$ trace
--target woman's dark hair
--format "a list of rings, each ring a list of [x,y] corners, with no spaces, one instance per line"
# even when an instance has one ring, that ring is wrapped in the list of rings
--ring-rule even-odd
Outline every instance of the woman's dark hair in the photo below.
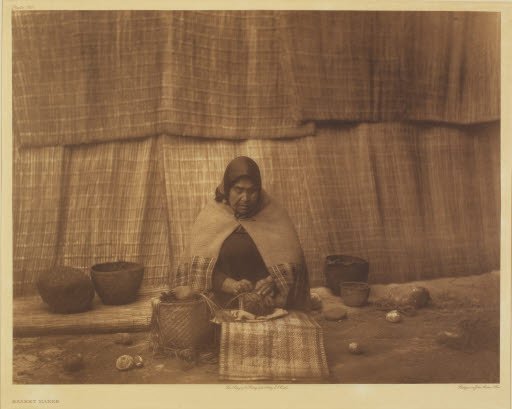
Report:
[[[232,160],[227,166],[224,174],[223,181],[217,188],[215,194],[215,200],[219,202],[227,201],[231,187],[242,177],[247,177],[256,185],[258,189],[261,189],[261,174],[258,166],[254,160],[245,156],[241,156]]]

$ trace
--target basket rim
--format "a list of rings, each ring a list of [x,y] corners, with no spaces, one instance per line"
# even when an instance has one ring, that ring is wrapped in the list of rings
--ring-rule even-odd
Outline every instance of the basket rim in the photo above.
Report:
[[[158,298],[160,297],[155,297],[159,302],[160,304],[171,305],[182,305],[198,303],[202,302],[206,303],[206,302],[203,297],[200,297],[196,299],[186,300],[167,301],[163,301]]]
[[[348,282],[344,282],[340,283],[340,289],[369,289],[370,287],[368,283],[362,282],[350,281],[346,281]]]
[[[330,254],[325,257],[326,261],[337,261],[342,263],[343,261],[350,262],[365,264],[369,263],[368,260],[364,259],[361,257],[351,255],[343,254]]]
[[[144,266],[139,263],[126,261],[115,261],[113,262],[104,262],[95,264],[90,267],[91,273],[103,275],[101,274],[117,274],[130,273],[135,272],[144,271]],[[100,266],[111,265],[115,265],[117,264],[123,264],[124,268],[106,271],[96,269]]]

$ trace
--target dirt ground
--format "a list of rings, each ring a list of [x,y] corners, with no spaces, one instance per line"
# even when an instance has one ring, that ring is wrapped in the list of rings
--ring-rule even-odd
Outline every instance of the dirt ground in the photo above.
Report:
[[[445,279],[399,285],[373,286],[368,306],[361,308],[347,308],[348,317],[339,321],[328,321],[323,318],[322,311],[313,312],[314,316],[324,330],[324,341],[330,373],[327,383],[499,383],[499,272],[494,272],[477,276],[453,279]],[[132,333],[133,345],[115,344],[116,334],[46,336],[33,338],[14,338],[13,381],[20,384],[103,384],[146,383],[153,384],[186,383],[219,383],[217,363],[187,364],[175,358],[153,356],[149,349],[149,332]],[[390,323],[384,319],[390,303],[398,295],[404,294],[414,285],[424,285],[430,292],[432,300],[427,307],[416,311],[404,310],[402,323]],[[115,368],[116,358],[122,354],[141,355],[145,361],[143,367],[121,372]],[[63,358],[70,353],[81,353],[85,363],[84,369],[69,373],[63,369]],[[315,290],[322,298],[324,308],[334,305],[342,305],[340,299],[334,296],[325,288]],[[438,334],[444,330],[460,334],[460,342],[448,345],[440,341]],[[349,342],[358,342],[365,352],[354,356],[348,350]]]

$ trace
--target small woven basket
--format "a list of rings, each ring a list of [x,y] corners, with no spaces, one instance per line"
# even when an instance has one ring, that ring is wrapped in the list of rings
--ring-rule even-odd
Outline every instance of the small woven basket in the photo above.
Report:
[[[212,313],[210,307],[203,296],[197,299],[171,302],[164,302],[157,298],[152,299],[151,338],[154,352],[173,352],[177,354],[181,351],[189,350],[193,352],[197,350],[201,345],[205,345],[213,341],[213,327],[210,321]]]
[[[91,267],[91,277],[96,291],[104,304],[111,305],[119,305],[131,303],[136,299],[138,291],[142,282],[144,271],[144,267],[140,264],[129,262],[120,261],[97,264]]]

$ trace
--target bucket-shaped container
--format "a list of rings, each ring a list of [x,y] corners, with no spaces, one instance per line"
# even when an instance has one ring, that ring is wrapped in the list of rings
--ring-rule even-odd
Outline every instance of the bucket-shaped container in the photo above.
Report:
[[[110,262],[98,264],[91,267],[91,276],[95,289],[103,303],[109,305],[118,305],[131,303],[135,300],[143,278],[144,268],[142,265],[131,262],[119,261],[117,262]]]
[[[195,351],[200,345],[210,343],[213,339],[213,325],[211,322],[211,311],[208,305],[202,297],[198,297],[190,300],[186,300],[169,302],[163,302],[156,298],[152,300],[152,319],[151,329],[154,345],[154,349],[169,350],[177,351],[187,349]]]
[[[368,282],[369,268],[369,263],[365,260],[357,257],[345,255],[330,255],[326,257],[324,272],[326,280],[326,284],[335,295],[340,295],[340,284],[344,282]]]
[[[370,288],[368,284],[363,282],[344,282],[340,284],[340,294],[344,304],[351,307],[360,307],[366,305],[369,296]]]

